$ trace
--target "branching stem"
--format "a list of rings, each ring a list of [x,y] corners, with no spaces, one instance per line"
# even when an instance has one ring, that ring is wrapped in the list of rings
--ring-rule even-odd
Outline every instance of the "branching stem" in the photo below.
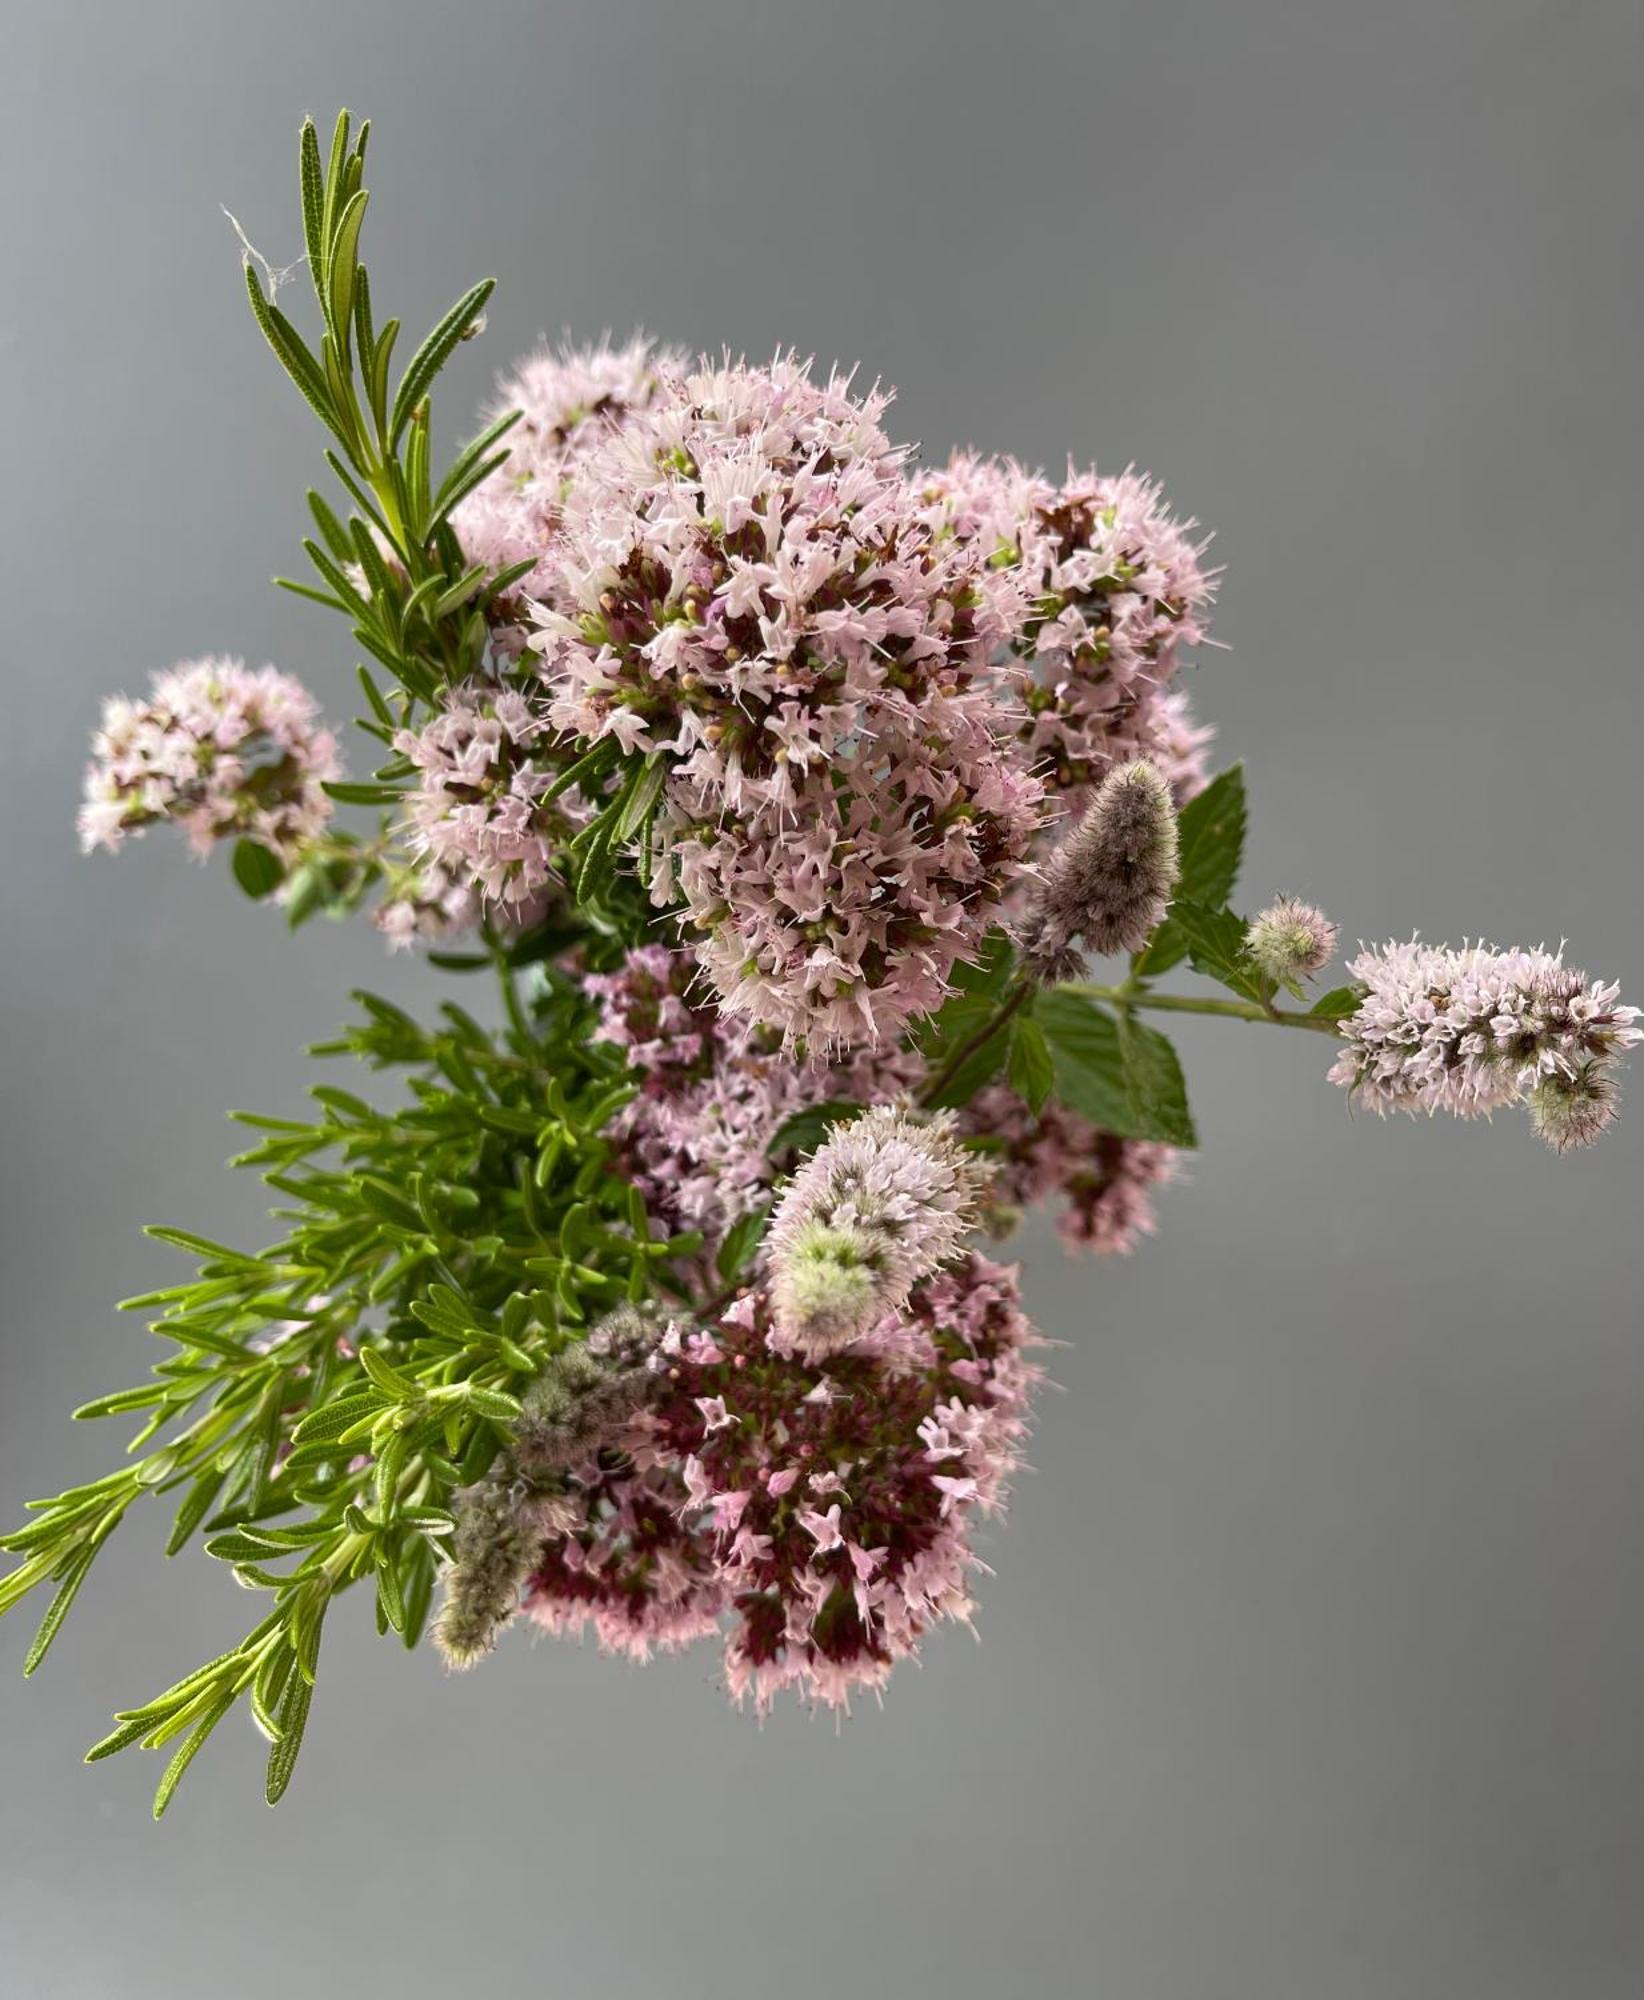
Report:
[[[1339,1021],[1329,1015],[1302,1014],[1248,1001],[1156,992],[1141,987],[1109,986],[1074,981],[1064,988],[1088,998],[1127,1008],[1201,1014],[1305,1029],[1340,1037]]]

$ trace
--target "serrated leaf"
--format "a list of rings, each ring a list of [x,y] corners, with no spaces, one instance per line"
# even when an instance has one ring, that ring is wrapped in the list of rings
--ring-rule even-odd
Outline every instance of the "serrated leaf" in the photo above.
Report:
[[[1034,1015],[1047,1041],[1053,1064],[1053,1091],[1058,1100],[1100,1128],[1128,1137],[1131,1112],[1117,1027],[1112,1017],[1085,996],[1060,988],[1038,995]]]
[[[963,1106],[1004,1067],[1010,1045],[1009,1021],[997,1020],[1001,1003],[988,993],[954,995],[930,1021],[930,1039],[923,1045],[931,1077],[940,1079],[940,1088],[932,1087],[928,1102],[937,1107]]]
[[[1236,885],[1247,825],[1247,798],[1242,764],[1235,764],[1219,776],[1183,808],[1178,820],[1181,858],[1180,893],[1205,906],[1218,907],[1227,903]]]
[[[1242,764],[1236,764],[1219,775],[1178,814],[1181,867],[1177,896],[1214,910],[1227,904],[1236,885],[1247,825],[1248,809]],[[1168,969],[1187,955],[1187,938],[1174,919],[1174,907],[1149,943],[1133,962],[1137,970],[1151,977]]]
[[[1174,1047],[1164,1035],[1122,1012],[1117,1024],[1130,1117],[1129,1136],[1161,1142],[1185,1149],[1196,1148],[1197,1138],[1188,1106],[1185,1083]]]
[[[1172,905],[1169,920],[1179,928],[1187,943],[1188,957],[1195,970],[1219,982],[1240,997],[1262,1001],[1263,988],[1245,953],[1246,921],[1227,908],[1212,909],[1180,896]]]
[[[1054,1060],[1043,1029],[1030,1013],[1022,1012],[1012,1018],[1007,1073],[1009,1084],[1036,1115],[1042,1110],[1054,1084]]]
[[[1312,1017],[1336,1020],[1345,1019],[1357,1012],[1364,996],[1361,988],[1354,986],[1342,986],[1325,993],[1314,1003],[1309,1012]]]

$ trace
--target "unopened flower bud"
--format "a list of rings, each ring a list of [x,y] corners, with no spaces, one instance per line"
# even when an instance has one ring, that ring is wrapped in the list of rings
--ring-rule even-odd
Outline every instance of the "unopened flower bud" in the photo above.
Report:
[[[1251,921],[1246,932],[1246,948],[1252,961],[1272,982],[1289,987],[1321,970],[1334,957],[1339,935],[1338,928],[1317,908],[1288,896],[1278,898]]]
[[[590,1458],[615,1441],[645,1399],[650,1381],[647,1363],[657,1341],[658,1329],[646,1315],[631,1306],[622,1306],[595,1325],[584,1341],[573,1343],[551,1358],[524,1398],[524,1411],[512,1433],[512,1456],[521,1474],[530,1481],[550,1480]]]
[[[466,1670],[488,1654],[517,1608],[520,1590],[533,1565],[541,1538],[528,1492],[499,1479],[488,1479],[456,1494],[455,1559],[444,1575],[444,1601],[433,1627],[434,1644],[450,1667]]]
[[[1619,1093],[1609,1066],[1596,1060],[1583,1065],[1572,1075],[1553,1074],[1530,1090],[1526,1101],[1534,1130],[1558,1153],[1593,1144],[1616,1118]]]
[[[834,1130],[797,1174],[777,1208],[768,1236],[775,1324],[770,1343],[779,1351],[816,1357],[842,1349],[905,1303],[915,1282],[954,1259],[974,1222],[990,1170],[958,1141],[951,1112],[920,1122],[895,1107],[881,1106]]]
[[[1138,950],[1163,917],[1179,876],[1179,836],[1169,788],[1151,764],[1141,760],[1115,768],[1100,785],[1082,820],[1051,857],[1018,939],[1025,964],[1046,984],[1072,976],[1083,960],[1079,945],[1097,955]]]

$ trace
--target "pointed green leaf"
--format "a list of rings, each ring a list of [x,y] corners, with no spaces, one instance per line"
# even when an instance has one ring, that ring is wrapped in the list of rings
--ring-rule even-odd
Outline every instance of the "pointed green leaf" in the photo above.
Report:
[[[1023,1011],[1012,1019],[1007,1074],[1010,1085],[1036,1115],[1042,1110],[1054,1084],[1054,1061],[1043,1029],[1030,1013]]]
[[[1164,1035],[1122,1012],[1117,1023],[1130,1115],[1128,1136],[1162,1142],[1188,1150],[1197,1146],[1197,1137],[1188,1107],[1185,1084],[1174,1048]]]
[[[279,857],[259,842],[248,838],[240,838],[235,844],[232,855],[232,872],[239,887],[251,900],[262,900],[278,888],[285,875],[285,868]]]

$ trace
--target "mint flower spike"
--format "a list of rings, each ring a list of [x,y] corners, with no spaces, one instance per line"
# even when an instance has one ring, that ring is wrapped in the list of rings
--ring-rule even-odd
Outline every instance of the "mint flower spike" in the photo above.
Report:
[[[434,1643],[449,1666],[465,1670],[487,1655],[518,1608],[521,1590],[535,1566],[545,1539],[565,1532],[577,1509],[565,1496],[566,1477],[621,1438],[653,1387],[650,1362],[662,1329],[652,1317],[632,1306],[621,1306],[548,1360],[528,1393],[508,1446],[485,1479],[456,1495],[455,1559],[444,1574],[444,1600],[433,1630]]]
[[[445,1570],[443,1603],[431,1630],[435,1647],[448,1666],[462,1671],[475,1665],[495,1648],[499,1635],[517,1610],[521,1588],[530,1572],[543,1535],[530,1492],[504,1479],[490,1478],[456,1494],[455,1561]]]
[[[1083,962],[1078,943],[1097,955],[1139,950],[1163,917],[1180,875],[1179,835],[1169,786],[1149,761],[1138,760],[1110,770],[1080,822],[1051,856],[1020,933],[1023,960],[1043,983],[1075,977]]]
[[[915,1283],[955,1259],[975,1221],[991,1171],[958,1141],[954,1114],[943,1112],[922,1123],[900,1107],[880,1105],[843,1127],[838,1125],[796,1176],[776,1209],[768,1237],[774,1324],[769,1343],[776,1351],[816,1358],[847,1346],[905,1304]]]
[[[1299,982],[1319,972],[1336,955],[1340,929],[1318,908],[1289,896],[1281,896],[1261,911],[1248,925],[1245,943],[1250,958],[1269,981],[1299,991]]]
[[[1340,1025],[1347,1043],[1329,1075],[1377,1114],[1446,1111],[1461,1117],[1487,1116],[1501,1105],[1525,1104],[1537,1132],[1558,1152],[1592,1144],[1615,1119],[1617,1058],[1641,1040],[1638,1008],[1618,1005],[1619,986],[1594,982],[1543,949],[1501,951],[1482,945],[1454,950],[1410,941],[1362,952],[1347,968],[1365,990],[1357,1011]]]

